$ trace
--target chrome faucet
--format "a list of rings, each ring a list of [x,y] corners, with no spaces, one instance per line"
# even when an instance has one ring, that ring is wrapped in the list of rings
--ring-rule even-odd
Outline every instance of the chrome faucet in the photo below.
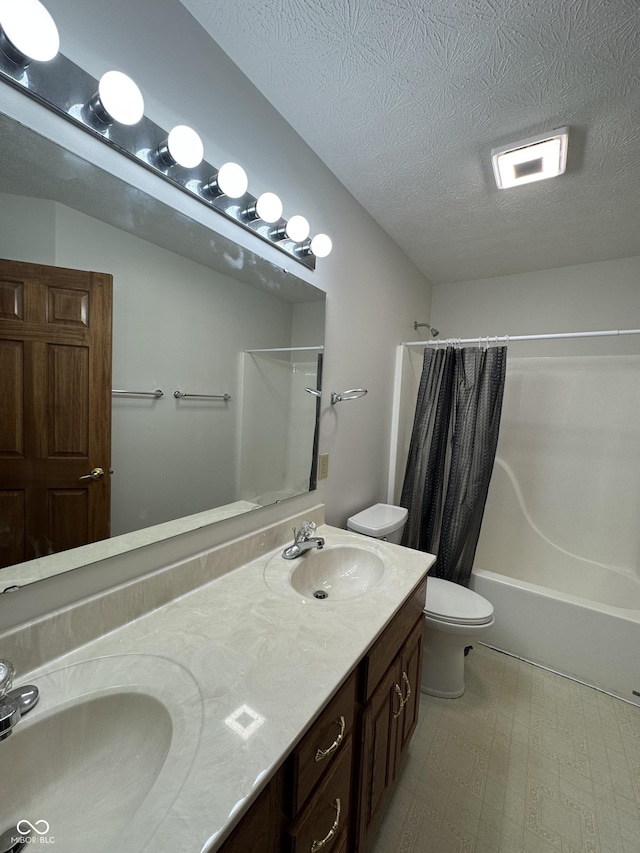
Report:
[[[311,521],[305,521],[301,525],[299,530],[293,529],[294,535],[294,542],[284,550],[282,555],[284,559],[292,560],[297,558],[307,551],[314,548],[321,549],[324,547],[325,541],[323,537],[313,535],[316,530],[316,524]]]
[[[33,685],[28,685],[18,688],[11,689],[15,670],[12,663],[6,660],[0,660],[0,741],[5,739],[12,733],[13,729],[23,715],[32,709],[38,701],[39,695],[38,688]]]

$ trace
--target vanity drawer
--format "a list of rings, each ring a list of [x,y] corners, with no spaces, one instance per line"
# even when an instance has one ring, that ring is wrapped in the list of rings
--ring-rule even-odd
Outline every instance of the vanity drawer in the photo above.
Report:
[[[423,614],[425,608],[427,579],[425,578],[415,589],[400,611],[388,625],[369,651],[365,657],[363,667],[362,691],[361,702],[366,702],[371,695],[393,661],[398,651],[405,641],[407,637]]]
[[[309,731],[293,751],[290,758],[291,798],[289,814],[295,815],[303,805],[322,776],[344,749],[346,740],[353,727],[355,713],[356,691],[356,674],[354,671],[314,723]]]
[[[287,832],[290,842],[289,853],[308,853],[312,850],[320,850],[324,853],[337,853],[344,848],[345,832],[350,820],[350,808],[352,765],[352,739],[350,734],[343,743],[338,755],[305,808],[289,828]]]

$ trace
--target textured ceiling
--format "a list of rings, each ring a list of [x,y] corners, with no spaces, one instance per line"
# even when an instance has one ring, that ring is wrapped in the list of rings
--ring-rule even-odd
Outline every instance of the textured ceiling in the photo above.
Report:
[[[640,254],[640,6],[637,0],[181,0],[206,30],[393,239],[433,283],[466,280]],[[570,128],[568,167],[565,176],[508,190],[496,189],[490,162],[490,149],[569,124]]]

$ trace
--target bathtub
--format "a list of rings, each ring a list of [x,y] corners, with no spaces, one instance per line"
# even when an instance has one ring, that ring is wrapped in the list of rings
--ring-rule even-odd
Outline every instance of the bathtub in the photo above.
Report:
[[[484,637],[483,644],[533,662],[639,705],[640,699],[633,691],[640,693],[640,608],[631,608],[598,602],[492,571],[474,568],[470,587],[493,603],[496,621]],[[621,582],[620,593],[622,597],[626,586],[630,588],[629,602],[640,596],[640,584],[626,578],[613,578]]]
[[[495,466],[470,586],[494,605],[495,623],[482,640],[486,645],[528,660],[639,705],[640,699],[633,691],[640,693],[640,578],[635,570],[606,564],[569,551],[547,537],[528,510],[512,470],[499,456]]]

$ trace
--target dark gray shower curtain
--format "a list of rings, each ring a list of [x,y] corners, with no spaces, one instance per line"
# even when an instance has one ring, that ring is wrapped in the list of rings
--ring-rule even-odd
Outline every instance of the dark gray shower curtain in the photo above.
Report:
[[[507,347],[448,349],[425,348],[423,370],[419,386],[414,423],[400,505],[409,509],[402,544],[412,548],[436,554],[437,559],[431,574],[468,587],[497,447],[506,367]]]

